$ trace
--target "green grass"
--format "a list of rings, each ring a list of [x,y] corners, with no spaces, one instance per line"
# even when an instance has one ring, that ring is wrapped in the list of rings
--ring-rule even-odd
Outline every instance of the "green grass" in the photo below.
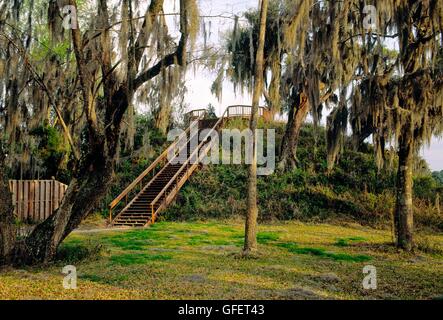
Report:
[[[163,261],[172,259],[172,255],[150,254],[124,254],[120,255],[112,256],[110,260],[111,260],[112,264],[117,264],[125,266],[129,265],[140,264],[146,264],[151,261]]]
[[[243,243],[244,222],[211,221],[179,223],[161,222],[147,229],[113,230],[100,232],[74,233],[66,239],[61,249],[61,260],[50,266],[16,270],[10,269],[0,272],[0,299],[215,299],[304,299],[306,295],[329,299],[427,299],[441,295],[443,291],[443,281],[436,281],[443,273],[443,256],[429,250],[408,254],[397,251],[390,243],[391,236],[389,231],[373,229],[357,225],[345,226],[322,224],[306,224],[298,222],[258,225],[258,253],[255,259],[238,259]],[[62,286],[63,275],[60,270],[67,264],[75,265],[78,273],[77,290],[64,290]],[[376,266],[378,277],[378,289],[369,291],[362,288],[363,267],[368,264]],[[443,242],[443,235],[429,234],[426,238],[430,246]],[[329,281],[331,272],[340,280]]]
[[[338,239],[335,245],[341,247],[346,247],[350,245],[350,242],[361,242],[366,240],[365,238],[361,237],[351,237],[347,238],[342,238]]]
[[[300,247],[294,243],[280,243],[279,246],[286,248],[289,252],[299,254],[308,254],[325,258],[329,258],[338,261],[359,262],[363,262],[370,261],[371,257],[367,255],[353,255],[345,253],[339,253],[329,252],[322,248],[304,247]]]
[[[259,244],[266,244],[277,241],[280,237],[278,233],[274,232],[259,232],[257,235],[257,240]]]

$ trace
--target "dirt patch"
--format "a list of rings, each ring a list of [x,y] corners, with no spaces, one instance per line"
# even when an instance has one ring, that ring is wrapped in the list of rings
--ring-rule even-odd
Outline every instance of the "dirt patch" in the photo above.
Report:
[[[196,283],[203,283],[207,281],[207,277],[199,274],[191,274],[183,276],[183,280],[186,281]]]
[[[109,222],[108,220],[103,218],[104,217],[99,214],[92,214],[86,219],[82,222],[77,230],[87,231],[91,230],[102,229],[106,229],[110,227]]]
[[[294,288],[283,290],[274,290],[266,289],[257,291],[260,297],[260,298],[267,299],[294,300],[319,300],[323,299],[322,297],[310,289],[305,287],[294,287]]]
[[[227,251],[238,251],[238,247],[234,245],[210,245],[202,247],[203,250],[210,250]]]
[[[323,274],[317,275],[311,277],[311,279],[317,282],[328,283],[336,283],[340,282],[341,279],[334,273],[327,273]]]

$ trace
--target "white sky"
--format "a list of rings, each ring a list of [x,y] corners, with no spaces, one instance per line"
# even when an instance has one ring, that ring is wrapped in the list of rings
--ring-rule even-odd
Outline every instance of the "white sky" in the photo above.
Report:
[[[211,93],[211,86],[216,78],[216,73],[205,70],[198,70],[195,73],[190,69],[186,77],[186,82],[188,93],[185,98],[190,110],[195,109],[206,108],[210,102],[215,108],[218,115],[222,114],[227,106],[238,104],[251,104],[253,98],[248,94],[235,94],[233,85],[226,81],[223,85],[223,92],[221,102]],[[199,4],[200,14],[206,16],[215,16],[220,15],[232,17],[236,14],[238,15],[250,8],[254,7],[258,7],[258,0],[241,0],[237,1],[229,0],[224,1],[216,0],[198,0]],[[204,18],[207,23],[211,22],[210,35],[208,42],[208,46],[219,46],[222,40],[223,35],[227,30],[231,30],[234,25],[234,20],[227,18]]]
[[[188,92],[185,98],[190,110],[194,109],[205,108],[210,103],[215,106],[218,116],[222,113],[227,106],[237,104],[243,104],[250,105],[252,100],[251,96],[247,95],[235,95],[232,84],[226,82],[223,86],[222,102],[219,102],[215,96],[211,94],[210,87],[217,76],[208,71],[198,71],[195,73],[190,70],[187,76],[187,83]],[[258,0],[199,0],[199,7],[202,15],[211,16],[223,14],[227,16],[231,16],[235,14],[239,15],[249,8],[258,7]],[[428,161],[431,170],[443,170],[443,139],[434,138],[429,146],[424,147],[420,154]],[[211,20],[211,35],[209,41],[215,44],[219,43],[220,38],[223,32],[232,28],[234,23],[233,19],[217,18],[207,18],[206,21]],[[174,9],[172,2],[177,0],[170,0],[170,6],[165,6],[165,12],[172,12]]]

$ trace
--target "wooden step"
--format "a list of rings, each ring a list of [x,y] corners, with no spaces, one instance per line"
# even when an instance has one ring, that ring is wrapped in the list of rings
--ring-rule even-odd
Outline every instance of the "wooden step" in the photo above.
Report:
[[[150,219],[151,215],[150,214],[148,215],[135,213],[131,214],[122,213],[121,215],[116,218],[119,219]]]
[[[116,221],[145,221],[150,219],[152,217],[150,216],[143,216],[139,217],[137,216],[131,217],[125,216],[121,216],[117,218]]]
[[[150,219],[118,219],[114,222],[117,223],[145,223]]]

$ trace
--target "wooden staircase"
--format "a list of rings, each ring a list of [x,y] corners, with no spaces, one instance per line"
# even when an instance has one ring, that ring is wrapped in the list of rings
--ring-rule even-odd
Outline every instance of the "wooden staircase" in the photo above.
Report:
[[[203,119],[206,111],[202,109],[191,111],[189,119],[194,120],[198,125],[197,130],[192,130],[192,125],[173,143],[138,177],[115,199],[111,203],[109,207],[109,219],[113,226],[143,227],[154,223],[159,213],[167,207],[175,198],[183,185],[198,168],[201,159],[206,156],[214,143],[209,137],[223,126],[224,120],[228,118],[243,117],[248,117],[248,106],[232,106],[227,108],[223,115],[217,119]],[[210,129],[207,134],[198,145],[192,148],[191,140],[197,133],[197,138],[202,129]],[[186,147],[188,156],[184,159],[180,158],[183,152]],[[259,116],[263,116],[266,110],[262,107],[259,111]],[[114,211],[120,211],[117,216],[113,216]],[[191,134],[195,135],[188,138]]]
[[[152,220],[152,215],[151,204],[168,183],[176,174],[179,170],[181,166],[180,164],[176,165],[167,165],[162,172],[157,175],[122,211],[113,222],[113,226],[143,226]],[[158,209],[161,202],[167,194],[171,193],[175,187],[175,183],[167,188],[166,193],[162,193],[159,201],[154,205],[154,210]],[[179,179],[183,177],[184,172],[180,172],[178,177]]]
[[[198,167],[201,158],[207,154],[211,146],[214,141],[208,139],[213,131],[218,129],[222,123],[223,118],[210,121],[203,121],[197,118],[198,128],[192,130],[191,126],[170,146],[155,160],[153,164],[128,186],[110,205],[110,220],[113,226],[120,226],[141,227],[154,223],[158,214],[168,206],[174,199],[181,188]],[[207,128],[210,124],[210,131],[200,143],[192,148],[191,140],[197,134],[197,139],[201,130]],[[123,201],[125,205],[118,215],[114,218],[112,214]],[[186,147],[188,157],[182,157],[183,152]],[[194,136],[188,138],[187,135],[194,132]],[[134,193],[135,195],[129,203],[128,200]]]
[[[191,166],[188,162],[184,167],[182,162],[175,164],[167,162],[164,166],[121,212],[113,221],[113,226],[144,226],[155,221],[155,215],[165,201],[168,196],[177,194],[181,186],[180,183],[184,179],[183,185],[187,179]],[[189,140],[186,146],[188,156],[196,149],[191,150],[190,142]]]

